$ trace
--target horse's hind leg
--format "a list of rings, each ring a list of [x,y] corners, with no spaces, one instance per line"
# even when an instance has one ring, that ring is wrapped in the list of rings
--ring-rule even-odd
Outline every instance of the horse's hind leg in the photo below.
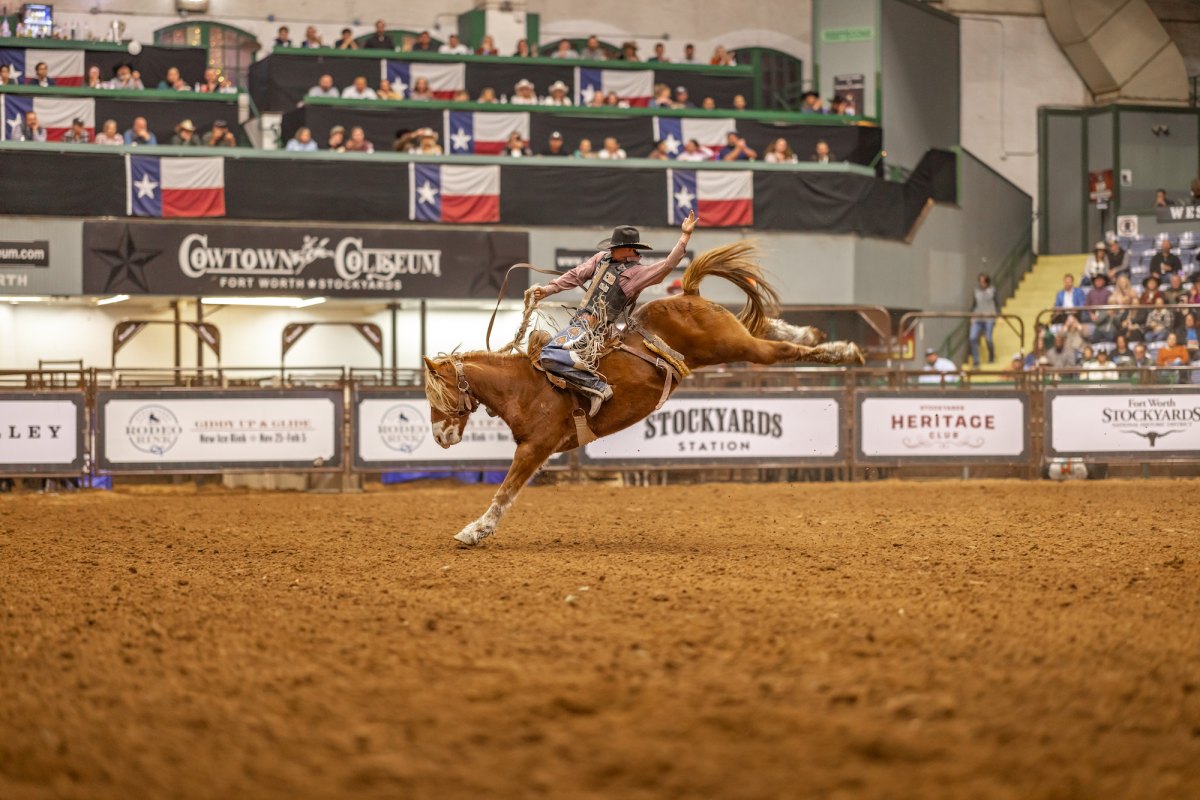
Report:
[[[500,521],[515,500],[517,495],[534,473],[553,452],[553,446],[547,447],[543,445],[526,442],[519,445],[506,477],[495,494],[489,507],[483,515],[463,528],[454,538],[465,545],[474,546],[484,539],[493,535]]]
[[[863,355],[857,345],[851,342],[825,342],[812,347],[787,341],[777,341],[756,338],[746,332],[742,337],[727,343],[720,349],[721,359],[725,363],[741,361],[767,365],[790,362],[808,362],[835,365],[864,363]]]

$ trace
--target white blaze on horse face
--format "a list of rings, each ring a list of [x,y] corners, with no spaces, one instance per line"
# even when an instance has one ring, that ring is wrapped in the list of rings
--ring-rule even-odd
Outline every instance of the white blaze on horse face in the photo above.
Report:
[[[431,422],[434,437],[438,444],[443,448],[447,448],[461,441],[461,431],[456,424],[449,419]]]

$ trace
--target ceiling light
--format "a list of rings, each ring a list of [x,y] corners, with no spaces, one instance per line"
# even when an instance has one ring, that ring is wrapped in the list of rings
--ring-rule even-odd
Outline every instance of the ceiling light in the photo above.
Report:
[[[304,308],[325,303],[327,299],[323,297],[309,298],[283,297],[203,297],[200,302],[205,305],[221,305],[271,307],[278,307],[296,309]]]
[[[96,300],[96,306],[101,306],[118,303],[128,300],[131,296],[125,294],[116,295]]]

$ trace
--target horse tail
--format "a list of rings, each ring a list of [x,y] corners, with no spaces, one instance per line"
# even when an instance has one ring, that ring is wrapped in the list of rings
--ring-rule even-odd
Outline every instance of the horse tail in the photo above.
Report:
[[[690,295],[698,295],[700,282],[707,277],[720,277],[734,284],[746,294],[747,302],[738,315],[738,319],[751,334],[759,336],[766,332],[770,319],[778,315],[779,295],[775,288],[766,280],[762,269],[755,259],[758,254],[757,245],[751,240],[740,240],[702,252],[687,268],[681,282],[684,293]]]

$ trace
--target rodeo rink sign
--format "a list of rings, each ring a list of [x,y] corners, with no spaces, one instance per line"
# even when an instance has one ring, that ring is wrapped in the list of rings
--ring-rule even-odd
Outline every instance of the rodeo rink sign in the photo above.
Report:
[[[1046,395],[1047,457],[1105,457],[1115,459],[1134,456],[1138,461],[1177,458],[1183,455],[1193,458],[1200,449],[1200,388],[1130,391],[1101,389],[1083,390],[1049,390]]]

